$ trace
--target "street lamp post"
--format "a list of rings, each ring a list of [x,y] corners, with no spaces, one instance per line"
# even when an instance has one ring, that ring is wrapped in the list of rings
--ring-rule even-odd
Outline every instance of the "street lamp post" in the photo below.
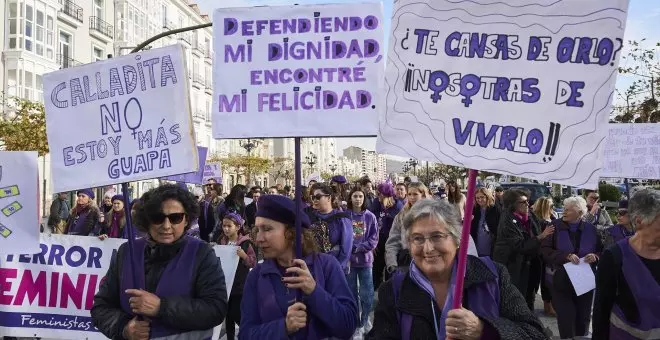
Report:
[[[253,140],[248,138],[247,141],[242,141],[244,140],[239,141],[239,145],[245,149],[247,153],[249,158],[251,157],[251,152],[257,147],[260,142],[260,140]],[[247,170],[247,180],[246,184],[250,186],[251,178],[251,172],[250,161],[252,160],[248,159]]]
[[[334,163],[330,165],[329,168],[331,171],[334,176],[336,169],[337,171],[337,165]]]
[[[317,157],[314,153],[310,151],[308,156],[305,157],[305,162],[310,168],[310,173],[313,172],[314,166],[317,162]]]
[[[411,167],[412,167],[413,171],[413,175],[417,176],[416,170],[416,166],[419,164],[418,161],[412,158],[408,161],[408,162]]]

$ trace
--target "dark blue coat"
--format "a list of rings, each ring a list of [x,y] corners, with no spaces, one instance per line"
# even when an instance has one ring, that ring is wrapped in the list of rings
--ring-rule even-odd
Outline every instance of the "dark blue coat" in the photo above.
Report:
[[[358,325],[358,308],[339,263],[335,257],[327,254],[315,254],[305,257],[305,261],[316,282],[316,287],[312,294],[303,297],[303,302],[307,307],[308,326],[295,333],[295,339],[307,339],[312,340],[333,337],[343,339],[350,339]],[[248,275],[241,304],[241,322],[239,336],[240,340],[251,339],[259,340],[266,339],[289,339],[286,330],[285,321],[287,310],[296,293],[292,288],[289,293],[282,282],[281,270],[273,259],[266,259],[262,264],[258,264]]]

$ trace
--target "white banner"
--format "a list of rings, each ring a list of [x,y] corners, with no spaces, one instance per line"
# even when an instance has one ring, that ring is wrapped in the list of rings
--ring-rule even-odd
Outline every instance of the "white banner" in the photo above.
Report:
[[[382,4],[378,3],[341,4],[235,8],[220,8],[215,11],[213,19],[214,48],[216,55],[214,65],[213,138],[285,137],[353,136],[376,136],[378,111],[382,108],[381,91],[384,65]]]
[[[112,258],[125,239],[107,239],[103,241],[93,237],[42,234],[40,252],[30,255],[11,254],[0,257],[0,312],[0,336],[37,337],[56,339],[107,339],[93,325],[90,314],[94,295],[106,274]],[[238,262],[235,246],[215,246],[214,250],[221,261],[229,295]]]
[[[501,1],[401,0],[394,4],[386,77],[387,105],[380,119],[380,132],[377,144],[378,152],[588,188],[597,188],[602,146],[607,133],[607,125],[627,16],[628,0],[547,1],[542,4],[526,0]]]
[[[0,151],[0,254],[4,254],[22,251],[39,251],[40,218],[39,209],[39,203],[37,151]]]
[[[151,179],[197,171],[199,165],[191,115],[188,79],[183,46],[173,45],[49,73],[44,75],[44,87],[47,133],[52,157],[51,161],[54,190],[60,192],[132,181]]]
[[[654,123],[647,124],[609,124],[608,136],[606,140],[603,155],[603,170],[600,177],[610,177],[644,179],[660,179],[660,124]]]

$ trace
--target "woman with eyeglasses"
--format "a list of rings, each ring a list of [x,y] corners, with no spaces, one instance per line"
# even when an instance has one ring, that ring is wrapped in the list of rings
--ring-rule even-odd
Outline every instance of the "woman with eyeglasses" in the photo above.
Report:
[[[519,188],[514,188],[506,191],[503,196],[503,204],[504,210],[500,219],[493,255],[494,260],[506,266],[510,274],[513,283],[524,297],[530,310],[534,311],[534,303],[543,271],[540,253],[542,240],[553,233],[554,228],[547,228],[542,232],[535,215],[530,214],[528,199],[530,195],[529,191]]]
[[[557,321],[560,338],[569,339],[588,335],[594,290],[578,296],[575,291],[564,266],[567,264],[578,265],[582,262],[589,264],[594,272],[602,249],[602,242],[594,225],[584,220],[584,215],[588,211],[586,201],[581,197],[577,196],[564,199],[564,212],[562,218],[554,221],[555,233],[550,237],[545,238],[542,242],[542,252],[543,260],[547,265],[545,278],[551,290],[552,302],[557,315]]]
[[[454,206],[445,201],[426,199],[416,203],[405,216],[403,222],[403,236],[410,245],[410,251],[413,259],[408,272],[398,272],[378,289],[378,302],[374,316],[374,325],[367,338],[377,340],[443,339],[462,340],[525,340],[546,339],[541,322],[527,306],[523,297],[512,284],[506,269],[488,258],[468,256],[467,260],[462,303],[462,308],[452,309],[457,272],[457,256],[461,235],[462,225],[458,211]]]
[[[140,205],[135,214],[136,226],[147,232],[146,237],[134,240],[131,259],[128,242],[121,245],[111,263],[105,278],[95,296],[91,314],[94,325],[109,339],[211,339],[213,328],[222,323],[227,312],[227,291],[220,261],[211,247],[205,242],[185,235],[191,221],[199,216],[199,207],[192,194],[176,185],[167,184],[150,190],[142,196]]]
[[[333,190],[325,184],[321,183],[316,183],[311,188],[312,210],[307,212],[311,222],[310,229],[316,240],[321,252],[331,254],[338,260],[346,274],[349,274],[350,259],[353,242],[353,233],[352,222],[348,214],[337,209],[333,209]]]
[[[287,197],[276,195],[264,195],[260,200],[256,215],[255,226],[257,232],[256,241],[264,256],[264,263],[258,264],[248,275],[244,290],[250,294],[244,294],[241,303],[241,321],[239,339],[244,340],[289,339],[309,340],[332,339],[347,339],[352,336],[358,325],[358,307],[340,265],[334,256],[319,252],[314,235],[310,229],[310,220],[304,212],[296,210],[295,203]],[[301,236],[302,245],[302,258],[295,258],[296,215],[300,216],[303,232]]]
[[[635,234],[635,230],[632,224],[632,222],[628,214],[628,200],[623,200],[619,202],[618,209],[616,214],[617,218],[617,224],[605,230],[603,238],[604,250],[612,246],[622,240],[627,239],[631,237]]]

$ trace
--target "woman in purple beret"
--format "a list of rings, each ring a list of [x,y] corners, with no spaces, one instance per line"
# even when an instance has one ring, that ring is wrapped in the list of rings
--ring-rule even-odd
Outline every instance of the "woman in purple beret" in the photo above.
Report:
[[[100,214],[100,211],[94,199],[95,197],[94,192],[90,189],[82,189],[77,191],[77,196],[76,205],[72,209],[65,228],[64,234],[70,235],[89,236],[98,222]]]
[[[427,199],[415,203],[403,219],[403,237],[410,245],[410,252],[413,259],[408,272],[397,271],[390,280],[382,284],[378,290],[378,303],[374,316],[374,325],[367,338],[377,340],[443,339],[466,340],[536,340],[546,339],[541,322],[527,306],[524,298],[512,283],[506,268],[487,257],[468,256],[467,260],[462,303],[463,308],[452,309],[457,272],[457,256],[462,228],[459,212],[450,202]]]
[[[137,227],[147,232],[146,237],[132,241],[132,259],[128,241],[120,246],[116,255],[112,260],[106,276],[94,298],[91,314],[94,325],[105,336],[112,339],[211,339],[214,327],[222,323],[227,312],[227,291],[220,261],[211,247],[205,242],[185,235],[191,221],[199,216],[199,207],[192,194],[176,185],[168,184],[153,189],[144,194],[135,215]]]
[[[264,262],[256,266],[248,275],[245,290],[241,304],[241,322],[239,336],[240,340],[289,339],[311,340],[336,338],[347,339],[352,336],[358,324],[358,308],[341,267],[335,257],[319,252],[313,236],[308,229],[310,222],[306,214],[300,211],[296,214],[295,203],[286,197],[278,195],[265,195],[260,198],[260,203],[256,214],[255,227],[257,231],[256,241],[264,256]],[[302,240],[303,259],[295,259],[295,219],[297,214],[302,220],[303,231]],[[297,290],[302,292],[302,300],[297,299]]]
[[[124,236],[126,219],[125,220],[124,197],[121,195],[116,195],[111,198],[112,206],[112,210],[106,214],[105,222],[102,227],[100,232],[99,239],[103,240],[109,238],[126,238],[126,234]]]

